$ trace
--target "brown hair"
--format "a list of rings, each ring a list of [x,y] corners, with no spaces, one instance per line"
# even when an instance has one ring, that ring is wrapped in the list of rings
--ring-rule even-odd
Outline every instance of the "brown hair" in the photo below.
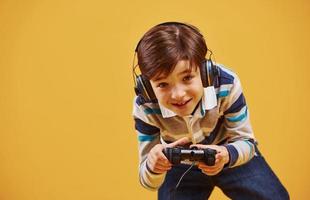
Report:
[[[166,76],[173,71],[179,60],[190,60],[190,68],[195,67],[200,67],[203,62],[208,51],[206,43],[202,35],[196,27],[192,25],[175,22],[173,23],[170,22],[161,24],[155,26],[145,33],[141,40],[139,42],[137,48],[138,64],[142,74],[149,80],[162,74]]]

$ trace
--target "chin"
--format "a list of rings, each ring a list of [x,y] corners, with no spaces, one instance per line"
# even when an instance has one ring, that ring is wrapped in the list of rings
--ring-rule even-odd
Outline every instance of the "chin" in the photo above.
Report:
[[[189,108],[181,109],[177,109],[173,107],[171,107],[171,110],[179,116],[182,117],[186,116],[191,115],[195,107],[195,106],[190,105],[190,106]]]

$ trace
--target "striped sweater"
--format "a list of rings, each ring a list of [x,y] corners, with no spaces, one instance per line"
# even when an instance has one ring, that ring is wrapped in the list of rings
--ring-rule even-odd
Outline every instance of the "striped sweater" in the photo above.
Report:
[[[139,96],[135,97],[134,102],[133,114],[139,142],[139,175],[140,183],[146,188],[152,190],[158,189],[163,182],[166,174],[155,174],[148,170],[146,166],[147,155],[153,146],[159,143],[169,143],[186,136],[190,138],[193,143],[224,145],[228,150],[230,159],[227,167],[233,167],[241,165],[249,161],[255,154],[255,146],[256,141],[254,137],[249,118],[249,112],[238,76],[223,65],[217,64],[220,73],[217,86],[204,88],[204,94],[195,111],[191,116],[183,117],[178,116],[173,112],[164,107],[158,103],[144,103]]]

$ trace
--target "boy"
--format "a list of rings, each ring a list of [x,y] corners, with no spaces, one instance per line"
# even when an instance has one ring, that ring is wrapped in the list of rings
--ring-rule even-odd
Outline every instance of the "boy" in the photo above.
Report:
[[[135,88],[137,95],[134,102],[134,120],[139,139],[139,152],[140,158],[139,171],[140,183],[146,188],[152,190],[158,190],[158,199],[163,200],[174,198],[178,200],[197,200],[208,199],[214,187],[218,186],[230,199],[257,199],[262,200],[273,199],[289,199],[288,193],[266,162],[258,150],[256,141],[250,124],[249,113],[238,76],[221,65],[205,59],[208,49],[204,39],[197,28],[191,25],[177,22],[166,22],[150,29],[139,42],[136,49],[138,64],[141,73],[140,77],[135,74],[136,87]],[[201,149],[210,148],[216,150],[215,165],[209,166],[203,162],[193,163],[186,161],[178,165],[172,165],[162,151],[167,147],[188,146]]]

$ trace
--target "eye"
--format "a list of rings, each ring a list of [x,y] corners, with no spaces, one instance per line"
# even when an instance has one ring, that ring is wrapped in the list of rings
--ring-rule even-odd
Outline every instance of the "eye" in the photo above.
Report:
[[[183,80],[184,81],[189,81],[195,76],[189,75],[188,75],[184,77]]]
[[[164,88],[168,86],[168,83],[166,83],[162,82],[164,83],[159,83],[157,86],[157,87],[162,88]]]

